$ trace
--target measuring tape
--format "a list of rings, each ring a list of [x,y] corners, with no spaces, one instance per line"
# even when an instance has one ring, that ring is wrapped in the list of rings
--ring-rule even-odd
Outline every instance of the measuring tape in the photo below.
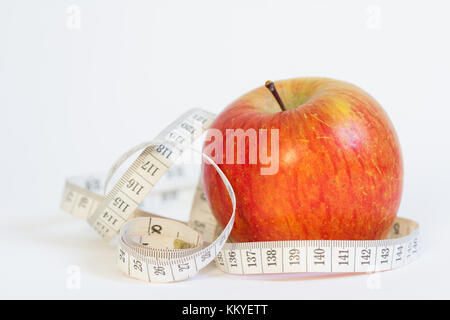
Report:
[[[159,134],[153,141],[141,144],[126,152],[111,168],[104,181],[94,176],[72,179],[66,182],[61,208],[75,216],[85,220],[106,240],[111,240],[119,232],[118,261],[119,269],[130,277],[151,282],[167,282],[183,280],[191,277],[214,260],[218,269],[234,274],[292,273],[299,272],[371,272],[388,270],[400,267],[413,261],[419,256],[420,249],[419,228],[415,221],[397,217],[386,239],[366,241],[316,240],[301,240],[237,243],[226,242],[234,224],[236,201],[234,190],[223,172],[207,155],[193,149],[191,145],[209,127],[215,116],[201,109],[193,109],[181,116]],[[197,186],[188,223],[161,217],[137,207],[145,207],[146,198],[160,179],[159,190],[152,193],[152,201],[164,203],[165,194],[182,190],[193,180],[191,171],[179,166],[168,170],[187,148],[197,152],[217,170],[228,192],[232,205],[231,217],[224,229],[220,228],[209,207],[200,182]],[[114,185],[110,191],[106,192],[110,180],[127,159],[141,150],[143,150]],[[177,201],[176,196],[169,201]]]

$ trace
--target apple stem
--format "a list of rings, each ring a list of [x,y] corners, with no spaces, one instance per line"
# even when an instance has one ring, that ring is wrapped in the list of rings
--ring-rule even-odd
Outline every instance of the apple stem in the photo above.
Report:
[[[275,87],[275,84],[271,81],[269,80],[265,82],[265,86],[272,94],[275,98],[277,102],[282,110],[282,111],[286,111],[286,109]]]

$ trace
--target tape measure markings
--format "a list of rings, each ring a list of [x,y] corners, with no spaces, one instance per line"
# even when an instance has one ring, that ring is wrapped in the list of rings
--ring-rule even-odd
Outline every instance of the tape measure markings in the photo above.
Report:
[[[115,236],[110,230],[117,232],[130,215],[137,207],[137,199],[126,189],[124,189],[125,183],[131,179],[137,179],[135,174],[142,166],[144,161],[146,161],[157,169],[149,177],[144,170],[142,173],[153,186],[143,186],[142,191],[142,199],[150,192],[152,188],[166,171],[177,157],[180,156],[186,145],[182,146],[182,148],[178,148],[176,141],[172,141],[173,146],[169,147],[167,142],[162,142],[155,149],[156,140],[152,145],[148,146],[138,157],[115,185],[102,204],[97,210],[89,221],[92,226],[104,237],[108,240]],[[181,117],[161,133],[158,137],[163,136],[165,137],[173,131],[178,132],[177,129],[189,119],[195,119],[196,114],[204,112],[197,110],[193,110]],[[123,163],[130,155],[128,152],[119,162],[114,165],[107,179],[107,182],[117,169],[119,164]],[[135,204],[125,203],[119,195],[124,195],[135,200]],[[191,141],[202,133],[198,130],[193,130],[191,137]],[[114,201],[118,202],[119,209],[123,207],[122,212],[118,212],[113,208]],[[207,125],[207,117],[205,116],[202,121],[202,129],[204,124]],[[106,210],[110,208],[115,214]],[[160,172],[155,176],[156,171]]]
[[[300,241],[284,241],[226,244],[216,259],[216,263],[220,269],[227,272],[237,274],[278,273],[303,272],[364,272],[383,271],[399,267],[411,262],[418,257],[418,229],[405,238],[387,240],[363,241],[306,240]],[[411,247],[411,254],[409,258],[405,258],[403,247]],[[280,256],[282,261],[275,264]],[[243,257],[249,258],[245,263]],[[240,256],[240,259],[233,259]]]

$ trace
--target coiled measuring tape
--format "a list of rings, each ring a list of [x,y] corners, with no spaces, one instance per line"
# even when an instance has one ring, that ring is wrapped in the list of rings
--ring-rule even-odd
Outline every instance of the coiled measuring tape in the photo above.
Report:
[[[220,168],[206,154],[201,154],[203,159],[215,167],[227,189],[232,205],[231,218],[223,230],[218,225],[207,203],[201,184],[197,186],[188,223],[161,217],[138,208],[159,180],[165,175],[171,177],[169,169],[180,155],[208,128],[214,118],[213,114],[200,109],[193,109],[186,113],[161,132],[153,141],[136,146],[122,156],[111,169],[104,182],[96,177],[80,178],[66,181],[61,208],[75,216],[85,220],[106,240],[111,240],[119,232],[118,265],[120,270],[131,277],[150,282],[167,282],[183,280],[191,277],[214,260],[218,268],[226,272],[236,274],[290,273],[301,272],[366,272],[383,271],[400,267],[413,261],[419,256],[420,249],[419,228],[417,223],[411,220],[397,217],[386,239],[369,241],[305,240],[234,243],[226,242],[234,224],[236,201],[233,188]],[[123,163],[139,150],[143,150],[105,197],[101,194],[106,188],[113,175]],[[166,191],[183,189],[183,177],[189,174],[189,170],[181,170],[182,174],[171,173],[172,177],[166,185]]]

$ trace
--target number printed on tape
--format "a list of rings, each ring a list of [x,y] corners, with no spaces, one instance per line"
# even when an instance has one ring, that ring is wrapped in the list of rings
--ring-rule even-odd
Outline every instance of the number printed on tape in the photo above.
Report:
[[[232,250],[225,250],[225,254],[226,262],[228,266],[228,269],[233,270],[235,271],[233,273],[241,274],[243,273],[242,268],[241,254],[240,250],[236,250],[230,249]]]
[[[377,247],[377,251],[376,266],[375,271],[383,271],[391,269],[393,254],[393,246],[382,246],[378,248]]]
[[[355,251],[355,247],[351,246],[346,246],[345,245],[341,246],[333,247],[332,252],[332,270],[335,272],[354,272]]]
[[[306,251],[306,247],[302,246],[292,247],[288,246],[283,248],[283,254],[284,272],[294,273],[297,272],[307,272],[306,257],[307,253]]]
[[[376,255],[377,247],[360,247],[356,249],[356,262],[355,271],[358,272],[371,272],[375,271],[375,267]]]
[[[150,279],[153,282],[167,282],[174,281],[174,277],[172,273],[172,268],[168,265],[148,264],[148,271]]]
[[[250,248],[246,249],[241,249],[242,254],[243,258],[243,272],[246,274],[258,274],[263,273],[262,264],[262,256],[261,251],[258,247],[258,249],[253,248]]]
[[[263,273],[281,273],[283,269],[283,265],[281,260],[282,256],[282,249],[280,248],[270,248],[266,249],[261,249],[262,253],[262,259]]]
[[[308,272],[332,272],[331,265],[332,267],[331,258],[331,248],[328,246],[322,244],[320,245],[315,245],[308,247],[308,254],[307,263],[308,261],[307,268]]]

